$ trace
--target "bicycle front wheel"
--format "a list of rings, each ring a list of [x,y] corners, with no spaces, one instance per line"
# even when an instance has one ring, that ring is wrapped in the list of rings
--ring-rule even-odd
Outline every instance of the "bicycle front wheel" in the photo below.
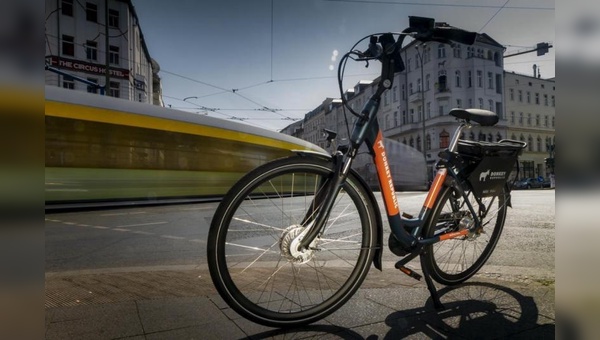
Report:
[[[309,250],[299,251],[297,245],[303,232],[312,222],[320,207],[319,199],[334,173],[331,161],[302,157],[292,157],[270,163],[258,168],[241,179],[224,198],[214,216],[208,238],[208,262],[212,280],[223,299],[237,312],[248,319],[264,325],[279,327],[295,326],[316,321],[335,311],[355,293],[367,274],[374,256],[376,240],[376,216],[364,188],[353,174],[348,177],[336,199],[323,231],[310,245]]]
[[[498,196],[482,198],[482,202],[486,209],[481,228],[463,237],[455,238],[443,241],[427,246],[422,264],[428,268],[432,278],[439,283],[446,285],[453,285],[461,283],[473,276],[486,262],[495,248],[502,231],[505,221],[507,209],[508,194],[504,188]],[[442,233],[453,232],[465,227],[472,223],[473,219],[463,198],[453,188],[445,187],[440,193],[439,198],[434,206],[431,219],[427,224],[424,232],[427,237],[433,237]],[[467,197],[477,212],[479,207],[471,192]]]

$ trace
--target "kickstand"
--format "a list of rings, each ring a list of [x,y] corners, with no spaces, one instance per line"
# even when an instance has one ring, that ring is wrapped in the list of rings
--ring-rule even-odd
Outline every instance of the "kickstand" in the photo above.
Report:
[[[422,266],[423,274],[427,287],[429,291],[434,304],[434,307],[438,310],[440,310],[445,309],[444,305],[441,303],[440,298],[432,279],[431,279],[429,271],[427,267],[428,266]],[[421,252],[420,256],[421,258],[421,263],[425,262],[424,261],[425,252]]]

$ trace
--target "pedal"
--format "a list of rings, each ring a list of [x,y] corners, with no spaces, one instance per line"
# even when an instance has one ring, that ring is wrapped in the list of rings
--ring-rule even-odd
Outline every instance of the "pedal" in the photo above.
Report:
[[[419,281],[421,280],[422,276],[409,268],[408,268],[404,266],[399,266],[395,267],[398,269],[402,272],[410,277]]]

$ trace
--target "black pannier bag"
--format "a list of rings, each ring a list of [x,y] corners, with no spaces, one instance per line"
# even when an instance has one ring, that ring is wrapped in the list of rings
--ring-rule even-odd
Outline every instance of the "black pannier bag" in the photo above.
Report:
[[[470,184],[474,194],[479,197],[486,197],[498,195],[507,181],[516,175],[510,175],[517,163],[518,157],[527,144],[525,142],[510,140],[502,140],[496,143],[481,141],[458,140],[458,152],[459,158],[463,160],[463,165],[458,174]]]

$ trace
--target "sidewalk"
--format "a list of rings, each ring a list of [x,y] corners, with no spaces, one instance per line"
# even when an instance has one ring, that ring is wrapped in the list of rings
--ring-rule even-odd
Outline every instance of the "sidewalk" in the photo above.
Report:
[[[361,288],[345,306],[325,319],[300,329],[284,330],[265,327],[243,319],[228,307],[216,293],[206,269],[174,268],[154,268],[150,271],[141,268],[93,273],[47,273],[45,283],[46,339],[218,339],[267,338],[286,339],[323,338],[335,339],[474,338],[555,338],[554,282],[542,280],[518,279],[499,276],[476,276],[459,287],[437,286],[446,309],[438,312],[434,308],[424,282],[416,281],[393,269],[386,268],[382,273],[372,268]]]

